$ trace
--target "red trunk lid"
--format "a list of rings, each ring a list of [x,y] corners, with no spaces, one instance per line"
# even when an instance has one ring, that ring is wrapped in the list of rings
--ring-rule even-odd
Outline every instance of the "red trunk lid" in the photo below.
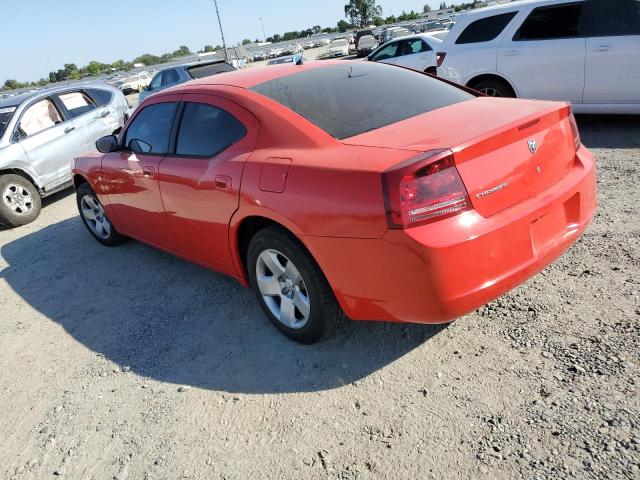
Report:
[[[486,218],[543,191],[566,175],[574,165],[576,146],[571,124],[571,109],[566,103],[501,99],[481,97],[476,99],[442,108],[380,129],[343,140],[347,144],[411,150],[418,152],[446,148],[453,151],[456,167],[467,189],[474,208]]]

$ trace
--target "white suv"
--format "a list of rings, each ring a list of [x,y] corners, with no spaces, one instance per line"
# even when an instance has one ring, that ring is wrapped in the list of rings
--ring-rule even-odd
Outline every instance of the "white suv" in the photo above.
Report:
[[[459,16],[458,21],[444,40],[438,56],[437,74],[441,77],[470,87],[492,96],[514,96],[525,98],[571,101],[577,113],[615,113],[640,114],[640,0],[527,0],[481,9]]]

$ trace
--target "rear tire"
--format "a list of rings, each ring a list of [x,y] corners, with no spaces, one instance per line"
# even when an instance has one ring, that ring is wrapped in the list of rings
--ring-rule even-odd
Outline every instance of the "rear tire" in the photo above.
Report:
[[[41,198],[39,193],[35,186],[27,179],[19,175],[12,174],[0,175],[0,225],[8,228],[12,228],[28,224],[34,221],[39,216],[41,209]]]
[[[120,244],[129,239],[118,233],[106,214],[97,196],[88,183],[83,183],[77,188],[76,195],[78,210],[83,223],[89,232],[97,241],[106,246],[115,246]]]
[[[264,229],[255,234],[249,245],[247,257],[247,266],[250,283],[261,307],[272,324],[285,335],[294,341],[305,344],[312,344],[329,335],[343,318],[343,314],[327,281],[319,267],[311,255],[298,240],[280,227],[272,226]]]
[[[476,83],[471,87],[487,96],[495,97],[514,98],[516,97],[515,93],[511,87],[504,81],[497,79],[486,79]]]

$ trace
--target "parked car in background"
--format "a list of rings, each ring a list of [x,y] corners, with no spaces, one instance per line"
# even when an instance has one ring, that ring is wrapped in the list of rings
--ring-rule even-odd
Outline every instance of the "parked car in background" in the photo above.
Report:
[[[138,93],[144,90],[149,84],[151,80],[150,74],[146,72],[143,72],[131,75],[119,80],[115,81],[114,86],[122,90],[125,95],[132,93]]]
[[[356,48],[358,47],[360,39],[363,37],[368,36],[373,36],[375,39],[375,34],[373,30],[371,29],[364,29],[356,32],[355,38],[355,42]]]
[[[332,57],[345,56],[349,55],[349,42],[345,39],[337,39],[332,41],[329,47],[329,55]]]
[[[385,42],[397,38],[407,36],[412,34],[412,32],[406,28],[402,27],[391,27],[386,29],[383,35],[383,41]]]
[[[357,49],[357,55],[360,59],[360,57],[365,57],[378,47],[378,42],[373,35],[366,35],[359,38]]]
[[[291,55],[285,56],[275,59],[269,60],[266,65],[277,65],[287,63],[301,62],[305,62],[308,60],[300,54]]]
[[[271,48],[267,53],[267,58],[276,58],[281,56],[285,53],[283,48]]]
[[[436,53],[441,48],[442,42],[438,39],[426,34],[419,34],[404,37],[390,41],[382,45],[372,52],[367,58],[369,61],[385,63],[407,67],[416,70],[433,74],[436,74]]]
[[[571,110],[566,103],[483,97],[434,77],[402,68],[367,62],[328,61],[240,71],[196,81],[149,98],[138,108],[119,137],[107,136],[96,143],[101,154],[77,158],[73,173],[80,216],[89,233],[99,242],[111,247],[129,236],[231,276],[254,290],[256,298],[272,324],[295,341],[310,343],[329,333],[343,313],[351,319],[445,324],[508,291],[550,264],[579,238],[592,219],[596,207],[594,158],[581,143]]]
[[[139,102],[143,101],[150,95],[179,84],[195,79],[236,70],[236,68],[223,60],[216,60],[214,61],[198,62],[166,68],[158,72],[151,81],[149,85],[139,96]]]
[[[492,96],[513,97],[570,101],[574,106],[574,111],[584,113],[640,114],[640,0],[529,0],[475,10],[460,16],[457,22],[445,38],[439,56],[438,75]]]
[[[254,61],[262,61],[266,59],[267,59],[267,53],[263,51],[258,51],[253,54],[253,57]]]
[[[122,92],[118,89],[106,84],[87,84],[61,87],[23,94],[0,100],[0,226],[15,227],[29,223],[38,217],[41,207],[41,198],[71,186],[71,169],[75,157],[93,149],[97,139],[122,127],[129,114],[129,106]]]

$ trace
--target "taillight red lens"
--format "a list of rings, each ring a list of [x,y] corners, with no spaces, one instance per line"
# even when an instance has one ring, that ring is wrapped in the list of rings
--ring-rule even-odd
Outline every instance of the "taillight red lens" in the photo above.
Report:
[[[446,52],[437,52],[436,55],[436,66],[439,67],[441,66],[444,61],[446,56]]]
[[[580,147],[581,143],[580,135],[579,132],[577,124],[574,116],[573,113],[570,113],[569,118],[569,120],[574,140],[576,150]]]
[[[471,208],[471,204],[465,187],[455,166],[452,152],[448,149],[431,151],[393,167],[383,173],[382,178],[385,206],[389,228],[402,229],[429,223],[449,217]]]

